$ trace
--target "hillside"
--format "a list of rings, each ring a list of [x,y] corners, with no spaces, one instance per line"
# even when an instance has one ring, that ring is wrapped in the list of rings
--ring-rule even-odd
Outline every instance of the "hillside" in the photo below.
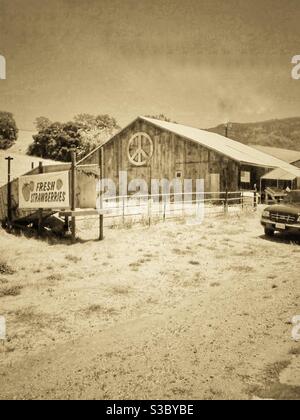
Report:
[[[45,165],[49,165],[54,163],[57,164],[57,162],[36,157],[32,157],[21,153],[12,152],[10,148],[9,150],[0,150],[0,187],[5,184],[6,184],[7,180],[7,162],[4,157],[10,156],[14,159],[11,165],[11,173],[13,179],[18,177],[30,171],[33,163],[36,168],[41,160]]]
[[[294,117],[296,118],[279,119],[253,123],[230,123],[228,131],[228,137],[241,142],[245,144],[249,144],[275,147],[300,151],[300,117]],[[216,127],[207,130],[210,131],[225,135],[225,124],[222,124]]]
[[[18,140],[15,143],[9,150],[10,152],[15,153],[26,154],[29,146],[33,141],[33,135],[37,133],[35,131],[23,130],[19,130],[18,136]]]

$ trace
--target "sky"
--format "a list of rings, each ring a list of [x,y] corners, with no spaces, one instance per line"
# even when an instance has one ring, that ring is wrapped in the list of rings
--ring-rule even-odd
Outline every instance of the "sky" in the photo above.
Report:
[[[0,80],[0,110],[11,111],[15,115],[19,128],[31,130],[36,117],[45,116],[54,121],[69,121],[78,113],[109,114],[115,117],[122,127],[140,115],[155,115],[163,113],[177,122],[207,129],[225,121],[240,122],[260,121],[268,119],[300,116],[300,80],[292,80],[292,57],[300,54],[300,0],[69,0],[0,0],[0,55],[5,57],[7,65],[7,80]]]

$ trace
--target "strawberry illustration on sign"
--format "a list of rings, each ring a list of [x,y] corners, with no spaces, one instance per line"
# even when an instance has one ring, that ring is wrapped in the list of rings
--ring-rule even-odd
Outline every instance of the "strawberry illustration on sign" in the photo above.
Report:
[[[58,179],[57,182],[56,187],[58,191],[62,189],[61,188],[63,187],[63,181],[60,179]]]
[[[30,199],[30,195],[34,190],[34,182],[32,181],[29,183],[24,183],[22,189],[22,193],[25,201],[28,202]]]

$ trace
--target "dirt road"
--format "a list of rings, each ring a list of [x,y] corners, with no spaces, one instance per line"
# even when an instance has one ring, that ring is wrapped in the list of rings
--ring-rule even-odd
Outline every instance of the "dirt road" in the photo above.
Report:
[[[0,288],[0,314],[7,318],[8,340],[0,350],[0,398],[25,398],[178,399],[211,399],[300,398],[300,343],[293,342],[291,319],[300,313],[300,286],[299,281],[300,259],[300,246],[290,240],[269,241],[264,239],[257,214],[227,219],[210,220],[199,226],[171,223],[129,230],[107,230],[105,243],[84,242],[69,246],[13,237],[1,232],[1,257],[11,267],[3,265]],[[9,294],[8,289],[19,291]]]

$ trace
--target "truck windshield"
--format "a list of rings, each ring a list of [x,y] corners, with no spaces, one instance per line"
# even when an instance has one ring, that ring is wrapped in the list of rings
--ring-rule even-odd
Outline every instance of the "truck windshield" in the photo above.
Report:
[[[300,190],[298,191],[291,191],[284,200],[285,203],[291,203],[300,204]]]

